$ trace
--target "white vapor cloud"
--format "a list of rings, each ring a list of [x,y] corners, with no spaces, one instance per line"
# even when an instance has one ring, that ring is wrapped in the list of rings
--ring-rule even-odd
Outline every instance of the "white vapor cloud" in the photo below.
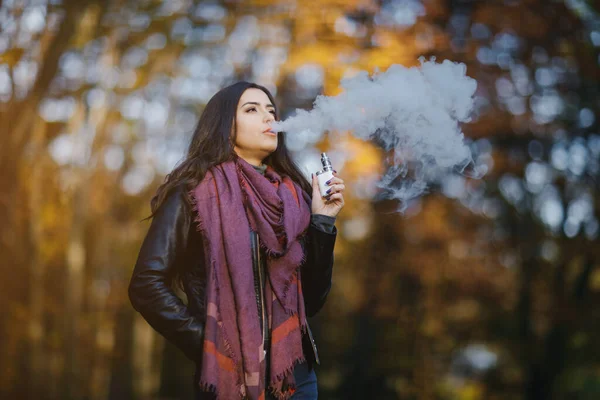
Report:
[[[386,161],[390,166],[378,184],[382,190],[379,198],[394,198],[400,200],[402,212],[407,201],[424,193],[430,183],[439,183],[447,174],[462,173],[473,160],[469,147],[464,142],[464,136],[459,126],[460,122],[468,122],[474,105],[473,96],[477,86],[476,81],[466,75],[466,65],[446,60],[438,63],[420,58],[421,66],[408,68],[394,64],[384,72],[371,75],[364,71],[341,82],[343,92],[336,96],[317,96],[312,111],[298,110],[294,116],[273,124],[274,129],[290,135],[303,135],[317,132],[336,131],[346,131],[365,141],[373,141],[387,151]]]

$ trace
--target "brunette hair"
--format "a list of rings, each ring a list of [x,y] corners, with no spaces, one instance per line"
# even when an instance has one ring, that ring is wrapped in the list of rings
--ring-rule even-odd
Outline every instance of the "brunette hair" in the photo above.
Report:
[[[213,96],[206,105],[201,115],[192,137],[186,157],[165,178],[164,182],[160,185],[151,201],[151,209],[152,213],[148,218],[152,218],[172,189],[184,183],[186,190],[186,200],[192,205],[192,200],[189,196],[189,191],[196,187],[204,177],[208,169],[223,162],[233,160],[236,155],[234,151],[234,145],[236,137],[235,126],[236,111],[241,96],[247,89],[254,88],[262,90],[268,97],[273,105],[275,104],[272,94],[264,87],[254,83],[241,81],[222,89]],[[293,160],[285,144],[285,136],[279,131],[277,148],[263,161],[280,174],[288,176],[311,196],[313,187],[303,175]],[[279,112],[275,106],[275,119],[279,121]]]

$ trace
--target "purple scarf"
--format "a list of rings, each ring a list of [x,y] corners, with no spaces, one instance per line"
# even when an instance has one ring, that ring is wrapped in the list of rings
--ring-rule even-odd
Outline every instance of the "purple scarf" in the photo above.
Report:
[[[281,176],[268,166],[264,177],[244,160],[238,157],[233,161],[229,161],[210,168],[202,182],[191,192],[197,214],[196,218],[202,235],[207,273],[205,334],[199,386],[202,390],[214,392],[219,399],[264,399],[266,386],[279,399],[288,399],[295,391],[293,372],[295,365],[306,361],[303,353],[301,336],[306,330],[306,318],[302,291],[300,266],[305,258],[299,239],[306,231],[310,221],[310,196],[287,176]],[[268,277],[265,290],[266,311],[271,333],[271,345],[269,353],[270,376],[266,377],[266,362],[255,294],[249,229],[258,233],[262,248],[267,256],[266,264]]]

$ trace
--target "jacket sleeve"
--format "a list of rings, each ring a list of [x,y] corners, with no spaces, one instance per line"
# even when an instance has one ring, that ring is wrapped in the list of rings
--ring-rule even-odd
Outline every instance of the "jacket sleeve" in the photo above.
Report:
[[[196,361],[201,353],[202,349],[204,332],[204,323],[194,316],[183,302],[171,288],[171,283],[178,260],[185,254],[192,216],[184,197],[183,188],[178,188],[170,193],[155,214],[140,250],[129,285],[128,293],[132,305],[154,329],[179,348],[190,359]]]
[[[323,232],[332,233],[335,226],[336,217],[329,216],[320,214],[311,214],[311,222],[315,227]]]
[[[332,274],[334,259],[334,247],[337,234],[337,229],[334,225],[324,230],[322,225],[316,223],[315,219],[313,218],[307,232],[305,244],[306,260],[303,266],[302,273],[302,284],[306,313],[308,317],[314,316],[323,307],[332,285]]]

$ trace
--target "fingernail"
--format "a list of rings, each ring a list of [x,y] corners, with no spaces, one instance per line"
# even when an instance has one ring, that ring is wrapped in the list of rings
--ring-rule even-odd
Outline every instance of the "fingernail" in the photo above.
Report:
[[[337,173],[336,169],[335,171],[334,169],[333,172]]]
[[[324,184],[329,185],[331,181],[331,180],[332,179],[329,180]]]
[[[329,189],[326,191],[326,195],[327,194],[331,193],[331,190],[333,189]]]

